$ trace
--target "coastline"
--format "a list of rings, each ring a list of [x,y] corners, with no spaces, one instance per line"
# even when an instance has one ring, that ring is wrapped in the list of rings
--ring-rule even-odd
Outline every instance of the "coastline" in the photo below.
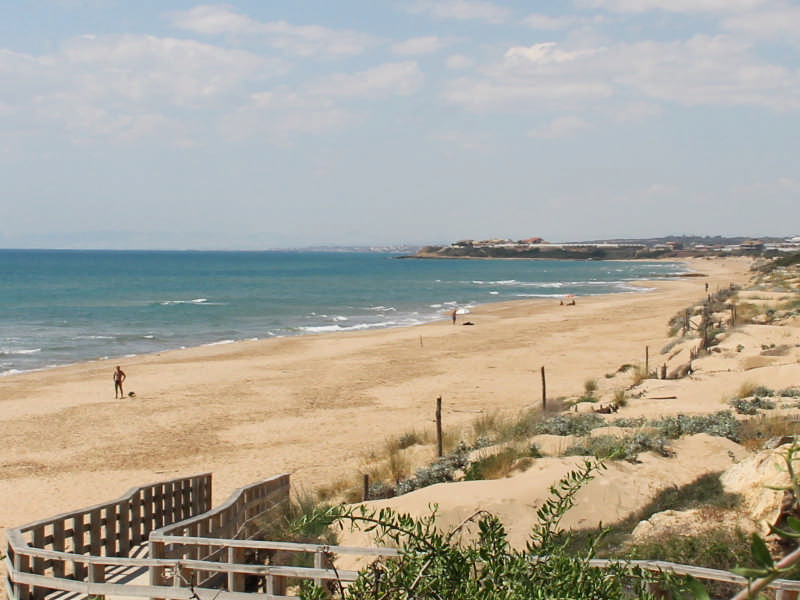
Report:
[[[116,360],[104,360],[0,377],[3,444],[0,454],[0,496],[11,499],[0,508],[0,525],[9,526],[111,498],[133,485],[206,471],[214,472],[216,504],[237,487],[280,472],[291,472],[295,489],[312,488],[342,477],[359,477],[370,454],[383,446],[387,438],[431,428],[434,398],[443,396],[446,429],[468,428],[478,415],[521,410],[540,401],[538,368],[548,367],[548,393],[554,397],[579,393],[585,380],[641,358],[645,345],[660,349],[669,316],[702,296],[705,281],[713,287],[747,280],[747,261],[743,259],[687,261],[707,276],[648,281],[654,292],[581,297],[576,307],[562,307],[553,299],[517,300],[478,305],[469,316],[475,327],[453,326],[447,319],[410,327],[316,334],[211,345],[133,357],[119,361],[128,374],[125,391],[135,391],[135,398],[113,401],[111,373]]]
[[[5,340],[0,335],[0,379],[7,376],[105,360],[128,360],[141,356],[191,348],[322,333],[388,329],[431,323],[448,317],[453,308],[465,308],[526,298],[557,299],[570,292],[583,296],[639,291],[636,281],[677,277],[687,275],[679,270],[685,263],[672,260],[608,260],[601,263],[623,262],[629,266],[617,269],[621,276],[614,279],[614,273],[598,261],[583,274],[561,273],[562,279],[548,280],[549,267],[532,276],[523,274],[520,281],[507,270],[494,281],[490,279],[495,273],[456,273],[454,281],[448,281],[433,295],[429,290],[412,300],[408,294],[373,295],[363,306],[326,298],[332,305],[308,305],[294,311],[282,311],[279,317],[273,316],[275,305],[256,312],[245,300],[242,313],[212,314],[207,322],[219,323],[244,315],[233,329],[205,325],[199,311],[176,316],[181,321],[173,323],[160,311],[145,315],[138,312],[141,306],[233,306],[244,300],[239,297],[210,300],[197,294],[207,294],[198,290],[186,295],[192,300],[156,299],[139,296],[134,300],[131,318],[142,326],[130,328],[125,320],[111,318],[99,327],[66,308],[61,318],[65,324],[76,318],[80,325],[68,339],[60,340],[58,330],[44,326],[38,338],[30,336],[31,325],[17,337],[12,319],[7,325]],[[630,267],[638,263],[676,265],[659,275],[648,268]],[[131,296],[123,294],[124,299],[110,299],[110,306],[119,310]],[[446,270],[427,277],[446,277],[453,274]],[[82,302],[95,302],[94,297],[77,298],[78,306]],[[566,261],[540,261],[579,264],[589,261],[575,260]],[[593,272],[598,266],[601,273],[595,278]],[[267,295],[267,302],[275,303],[275,299]],[[46,303],[48,299],[38,298],[39,303]],[[159,325],[168,333],[162,336]],[[505,262],[498,258],[487,262]],[[428,281],[416,281],[424,286]]]

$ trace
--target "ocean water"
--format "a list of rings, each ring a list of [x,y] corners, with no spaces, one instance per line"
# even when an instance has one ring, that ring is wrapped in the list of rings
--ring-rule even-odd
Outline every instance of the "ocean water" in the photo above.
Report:
[[[110,357],[123,357],[172,349],[248,339],[411,325],[446,318],[449,311],[485,303],[530,298],[577,296],[636,291],[632,281],[673,276],[686,271],[680,263],[576,261],[433,260],[399,260],[393,255],[373,253],[104,251],[50,251],[0,250],[0,375]]]

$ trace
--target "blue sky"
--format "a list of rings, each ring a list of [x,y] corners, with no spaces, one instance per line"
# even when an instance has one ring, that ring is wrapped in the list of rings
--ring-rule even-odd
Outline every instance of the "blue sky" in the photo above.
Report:
[[[800,227],[800,2],[785,0],[574,0],[565,2],[449,0],[232,1],[223,4],[176,1],[68,0],[0,1],[0,247],[105,248],[255,248],[445,242],[465,238],[540,236],[551,241],[686,234],[711,235],[797,235]]]

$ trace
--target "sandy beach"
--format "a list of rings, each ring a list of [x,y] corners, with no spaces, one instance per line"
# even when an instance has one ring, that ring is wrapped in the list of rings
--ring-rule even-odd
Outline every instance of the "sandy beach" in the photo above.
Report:
[[[691,266],[700,276],[644,283],[647,292],[578,298],[576,306],[560,306],[557,300],[530,300],[479,306],[453,326],[449,319],[409,328],[304,336],[203,347],[124,359],[93,362],[0,378],[0,529],[116,497],[132,486],[210,470],[215,480],[214,503],[218,504],[235,488],[278,473],[290,472],[295,488],[312,489],[342,478],[356,480],[388,439],[413,431],[432,431],[435,398],[442,395],[444,427],[449,430],[468,429],[480,414],[510,414],[541,403],[540,368],[545,365],[549,398],[579,395],[587,378],[600,378],[627,363],[642,363],[648,345],[654,362],[667,337],[667,321],[673,314],[704,297],[706,282],[711,290],[748,281],[749,258],[691,260]],[[718,410],[726,388],[735,389],[743,377],[733,377],[713,383],[713,406],[701,407],[691,395],[670,406],[670,410]],[[112,370],[119,363],[128,375],[124,391],[133,391],[136,397],[114,400]],[[664,402],[637,402],[630,405],[630,414],[657,413],[665,408]]]

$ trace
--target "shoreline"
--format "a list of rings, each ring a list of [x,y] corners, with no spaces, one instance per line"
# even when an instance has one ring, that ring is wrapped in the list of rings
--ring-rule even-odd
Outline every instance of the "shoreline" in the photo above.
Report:
[[[240,344],[244,342],[272,340],[330,333],[343,334],[361,331],[379,331],[424,325],[448,319],[452,308],[463,308],[472,309],[476,307],[507,302],[523,302],[533,300],[559,299],[565,297],[565,293],[533,295],[495,301],[484,299],[477,302],[453,303],[452,307],[443,307],[426,313],[424,309],[432,309],[435,305],[422,304],[414,311],[401,316],[417,315],[416,322],[402,323],[383,322],[379,323],[356,323],[348,328],[335,325],[325,325],[294,328],[287,325],[283,328],[290,332],[266,336],[246,335],[240,338],[229,338],[205,342],[197,344],[163,348],[151,351],[116,355],[109,355],[83,358],[70,362],[60,364],[54,363],[28,369],[12,369],[0,372],[0,381],[7,377],[36,373],[84,364],[106,361],[126,361],[146,356],[218,345]],[[598,296],[634,293],[644,293],[648,290],[631,289],[649,281],[667,281],[677,278],[695,276],[690,271],[686,271],[655,278],[625,279],[615,282],[603,282],[608,284],[615,283],[618,289],[612,292],[592,293],[583,293],[579,295],[586,298]],[[688,262],[684,260],[666,259],[609,259],[601,262],[664,263],[688,266]],[[481,260],[524,260],[547,261],[554,259],[526,258],[454,257]],[[569,259],[570,262],[587,262],[581,259]],[[29,350],[19,352],[25,354],[33,352]],[[406,258],[401,255],[393,258]],[[426,258],[411,256],[407,258]],[[36,348],[37,354],[42,348]]]
[[[719,286],[750,277],[744,259],[692,262],[706,276],[649,280],[655,291],[579,297],[577,306],[567,307],[546,299],[509,300],[478,305],[468,317],[474,327],[454,326],[446,319],[409,327],[303,335],[204,346],[143,355],[124,360],[110,359],[0,377],[1,432],[5,442],[0,451],[0,496],[11,500],[0,508],[0,526],[10,526],[112,498],[134,485],[207,471],[214,472],[214,505],[237,487],[284,471],[292,474],[294,490],[318,487],[340,479],[357,478],[390,437],[432,428],[434,398],[443,395],[445,428],[456,431],[471,428],[476,416],[516,412],[539,402],[538,369],[547,365],[549,397],[578,393],[587,377],[596,377],[640,358],[646,343],[655,349],[666,336],[666,319],[703,295],[704,282]],[[125,391],[135,391],[135,398],[114,402],[111,371],[118,361],[128,374]]]

